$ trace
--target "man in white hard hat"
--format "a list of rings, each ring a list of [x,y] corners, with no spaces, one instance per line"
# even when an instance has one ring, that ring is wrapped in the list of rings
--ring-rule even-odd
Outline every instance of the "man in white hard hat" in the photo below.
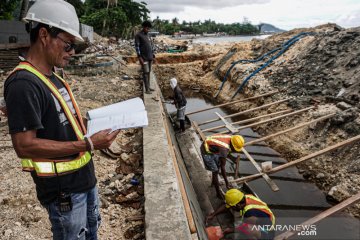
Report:
[[[75,100],[68,84],[59,76],[52,72],[54,67],[62,68],[67,65],[74,52],[75,42],[83,40],[79,33],[79,21],[73,6],[62,0],[38,0],[29,10],[24,20],[28,23],[31,44],[25,60],[18,65],[7,79],[4,85],[4,95],[7,108],[9,129],[15,151],[20,158],[23,170],[29,171],[36,185],[37,196],[41,204],[47,209],[52,226],[53,238],[57,240],[69,239],[97,239],[97,232],[100,222],[99,205],[94,168],[91,151],[109,147],[116,137],[119,131],[103,130],[86,139],[86,128]]]

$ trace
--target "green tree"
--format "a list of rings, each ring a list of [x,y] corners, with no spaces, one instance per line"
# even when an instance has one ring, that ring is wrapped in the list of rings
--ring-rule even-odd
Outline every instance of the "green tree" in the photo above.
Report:
[[[0,3],[0,20],[12,20],[13,18],[13,13],[15,9],[19,7],[21,0],[1,0]]]
[[[114,36],[118,37],[127,38],[131,37],[132,30],[144,20],[148,18],[149,11],[146,7],[146,3],[140,2],[142,3],[135,2],[131,0],[86,0],[85,5],[85,14],[81,18],[82,22],[83,22],[94,27],[94,31],[104,36]]]

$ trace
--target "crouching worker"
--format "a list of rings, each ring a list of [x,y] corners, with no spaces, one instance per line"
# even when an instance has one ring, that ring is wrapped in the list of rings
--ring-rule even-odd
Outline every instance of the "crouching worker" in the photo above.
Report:
[[[174,99],[173,103],[175,104],[177,111],[177,119],[178,119],[180,124],[180,128],[181,132],[184,132],[185,130],[185,113],[187,101],[175,78],[172,78],[170,81],[170,85],[174,93],[173,99]]]
[[[220,186],[218,176],[220,168],[226,185],[227,189],[230,189],[230,185],[227,178],[225,167],[227,158],[235,162],[237,158],[231,155],[231,153],[239,153],[244,145],[245,142],[242,136],[238,135],[227,135],[216,135],[208,136],[202,144],[200,149],[204,163],[206,169],[212,172],[212,185],[214,185],[216,191],[219,198],[224,198],[220,190]],[[241,156],[239,154],[238,158]]]
[[[225,239],[250,239],[265,240],[274,239],[275,234],[274,230],[275,222],[275,217],[274,215],[265,202],[262,201],[258,198],[250,194],[245,194],[237,189],[231,189],[226,192],[225,197],[225,204],[221,206],[212,213],[206,217],[206,224],[210,221],[216,216],[230,209],[235,211],[239,211],[241,219],[241,224],[234,228],[228,228],[224,230]],[[229,235],[234,235],[230,238]]]

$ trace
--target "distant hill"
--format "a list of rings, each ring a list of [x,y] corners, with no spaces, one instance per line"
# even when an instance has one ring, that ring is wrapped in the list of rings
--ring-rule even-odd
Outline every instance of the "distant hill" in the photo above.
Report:
[[[285,30],[280,29],[270,24],[264,23],[262,23],[258,25],[260,30],[260,33],[274,33],[285,32]]]

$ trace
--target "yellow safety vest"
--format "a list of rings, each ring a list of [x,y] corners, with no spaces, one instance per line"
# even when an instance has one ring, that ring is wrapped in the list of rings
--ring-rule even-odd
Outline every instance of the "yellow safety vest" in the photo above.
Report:
[[[265,202],[262,201],[258,198],[252,195],[248,194],[246,195],[245,196],[246,204],[243,210],[240,210],[240,216],[243,218],[246,212],[251,209],[257,209],[266,213],[270,217],[272,224],[273,228],[275,225],[275,216]],[[243,219],[242,220],[243,222]]]
[[[89,163],[91,159],[91,153],[87,151],[85,152],[80,152],[78,157],[74,159],[59,160],[47,159],[39,159],[35,158],[31,159],[22,159],[21,162],[23,171],[36,171],[38,176],[53,176],[70,173],[70,172],[75,171]],[[44,75],[29,63],[25,62],[21,62],[13,71],[14,72],[20,70],[26,70],[32,73],[38,77],[49,89],[59,102],[62,108],[76,135],[78,140],[83,140],[86,129],[82,120],[80,112],[77,104],[72,93],[68,84],[59,76],[54,73],[62,82],[66,88],[68,92],[78,117],[78,119],[74,116],[66,102],[60,93],[55,85]]]
[[[210,150],[209,145],[214,145],[226,148],[227,149],[231,150],[230,145],[231,139],[231,135],[215,135],[207,137],[204,143],[205,151],[210,154],[212,153]]]

